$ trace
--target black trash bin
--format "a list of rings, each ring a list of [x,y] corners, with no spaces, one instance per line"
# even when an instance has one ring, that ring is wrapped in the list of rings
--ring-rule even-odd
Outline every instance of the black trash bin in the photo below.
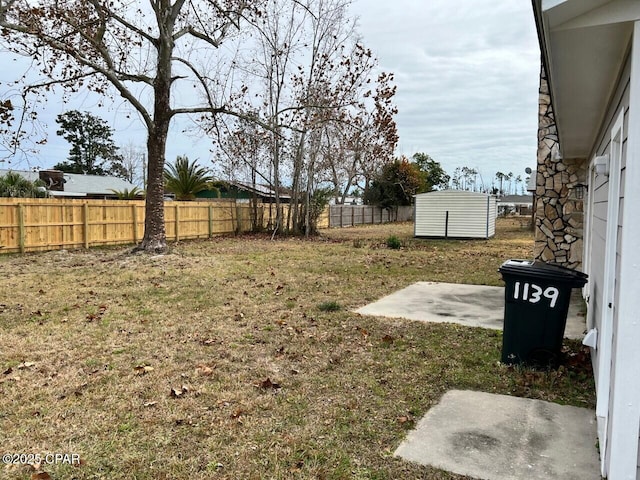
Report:
[[[504,327],[502,353],[502,362],[508,364],[522,364],[541,367],[556,367],[559,362],[570,299],[573,288],[581,288],[587,281],[588,276],[581,272],[538,261],[516,260],[512,259],[505,262],[499,269],[505,282],[505,296]]]

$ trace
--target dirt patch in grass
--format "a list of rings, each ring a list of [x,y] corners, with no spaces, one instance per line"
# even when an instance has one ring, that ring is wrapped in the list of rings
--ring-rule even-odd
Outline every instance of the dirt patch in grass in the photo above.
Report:
[[[0,338],[0,442],[2,453],[64,453],[81,455],[81,465],[0,466],[0,478],[27,479],[34,472],[46,472],[56,479],[118,479],[403,478],[458,479],[463,477],[393,459],[392,453],[418,418],[449,389],[474,389],[592,407],[594,400],[589,360],[576,342],[567,344],[567,365],[549,373],[506,367],[500,364],[501,333],[449,324],[433,325],[360,316],[350,310],[420,280],[476,283],[501,285],[496,269],[508,258],[531,258],[532,234],[515,224],[501,223],[496,238],[486,241],[442,241],[413,239],[410,224],[332,230],[313,240],[228,237],[178,244],[169,255],[151,257],[114,249],[1,257]],[[387,249],[385,241],[392,234],[403,242],[399,250]]]

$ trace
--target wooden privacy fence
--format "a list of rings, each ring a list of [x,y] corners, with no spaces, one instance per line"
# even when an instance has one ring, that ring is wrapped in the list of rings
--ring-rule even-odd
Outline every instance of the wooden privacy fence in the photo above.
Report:
[[[144,233],[145,209],[143,200],[99,200],[0,198],[0,253],[24,252],[82,248],[97,246],[139,243]],[[256,209],[249,203],[243,203],[232,200],[216,200],[218,201],[188,202],[169,201],[165,203],[165,223],[167,239],[171,241],[212,237],[216,235],[248,231],[255,225],[270,229],[276,217],[275,204],[259,203]],[[338,227],[413,220],[413,207],[400,207],[396,210],[388,210],[370,206],[337,205],[328,207],[318,221],[318,228]],[[283,204],[283,219],[287,217],[288,205]]]
[[[329,227],[341,227],[368,224],[409,221],[413,220],[413,214],[414,210],[413,206],[402,206],[390,210],[379,207],[373,206],[343,205],[333,205],[329,207]]]
[[[0,198],[0,253],[40,251],[60,249],[88,248],[92,246],[138,243],[142,238],[144,231],[145,209],[143,200],[93,200]],[[231,201],[183,202],[171,201],[165,203],[165,223],[167,239],[177,241],[185,239],[208,238],[217,235],[251,230],[254,216],[256,224],[267,228],[275,220],[275,205],[261,204],[254,210],[251,204]],[[328,227],[327,215],[320,219],[319,226]],[[287,205],[283,205],[285,219]]]

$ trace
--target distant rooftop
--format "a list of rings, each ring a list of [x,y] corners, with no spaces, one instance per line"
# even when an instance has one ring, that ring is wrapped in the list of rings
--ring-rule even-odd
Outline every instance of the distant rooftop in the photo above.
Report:
[[[50,190],[50,185],[44,185],[48,189],[51,196],[72,196],[81,197],[90,195],[107,196],[114,196],[113,190],[117,191],[132,190],[136,186],[125,180],[117,177],[66,173],[52,170],[46,170],[46,172],[55,172],[62,175],[64,182],[62,191]],[[24,178],[30,181],[41,180],[40,172],[28,170],[16,170],[0,169],[0,176],[12,171],[19,174]]]

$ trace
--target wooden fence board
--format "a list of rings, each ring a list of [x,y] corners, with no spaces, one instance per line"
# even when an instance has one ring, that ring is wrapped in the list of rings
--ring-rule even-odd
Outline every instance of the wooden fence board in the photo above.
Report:
[[[0,198],[0,253],[28,252],[61,249],[87,248],[94,246],[138,243],[142,239],[144,232],[145,205],[143,200],[99,200]],[[168,201],[165,205],[165,226],[168,241],[211,237],[215,235],[250,231],[255,217],[256,224],[268,229],[274,228],[276,209],[274,204],[259,204],[255,211],[251,203],[242,203],[231,200],[219,200],[211,202],[184,202]],[[318,228],[324,228],[364,223],[378,223],[389,221],[389,212],[372,207],[352,206],[333,206],[322,213],[318,221]],[[288,204],[281,205],[283,218],[288,214]],[[336,217],[338,211],[341,217]]]

